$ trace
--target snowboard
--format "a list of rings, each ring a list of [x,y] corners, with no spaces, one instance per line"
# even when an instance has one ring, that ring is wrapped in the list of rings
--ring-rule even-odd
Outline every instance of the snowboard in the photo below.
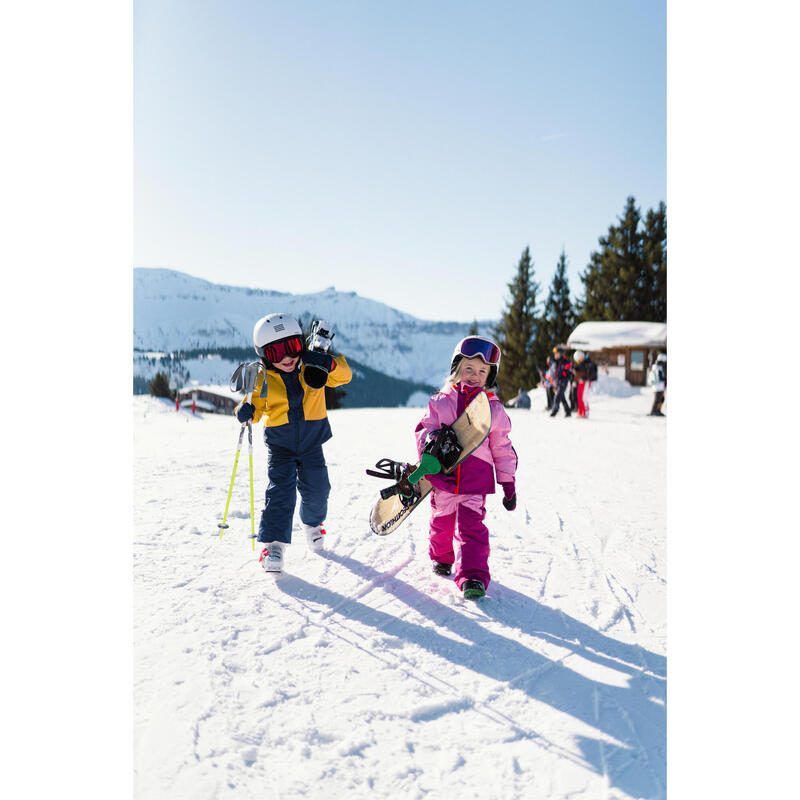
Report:
[[[377,471],[367,470],[367,474],[378,477],[390,478],[396,483],[381,491],[381,495],[371,510],[369,521],[372,532],[381,536],[389,534],[396,530],[420,504],[431,491],[432,485],[425,476],[415,484],[410,484],[408,478],[419,466],[419,462],[413,464],[383,459],[376,464]],[[488,435],[491,427],[491,411],[488,397],[483,390],[470,403],[459,417],[451,425],[463,450],[456,461],[441,474],[450,473],[482,444]]]

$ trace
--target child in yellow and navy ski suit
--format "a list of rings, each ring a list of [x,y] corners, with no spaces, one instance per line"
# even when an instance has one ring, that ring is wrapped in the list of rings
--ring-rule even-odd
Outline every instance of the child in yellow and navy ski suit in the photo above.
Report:
[[[237,419],[243,423],[264,421],[264,438],[268,451],[268,485],[257,540],[265,545],[260,558],[264,570],[278,572],[282,569],[283,546],[291,542],[293,516],[298,490],[301,498],[299,514],[311,550],[321,550],[330,485],[322,445],[332,437],[325,404],[325,386],[334,387],[349,383],[353,374],[344,356],[316,351],[305,346],[301,327],[294,318],[282,313],[274,313],[260,319],[254,327],[254,345],[262,365],[250,402],[243,401],[236,409]]]

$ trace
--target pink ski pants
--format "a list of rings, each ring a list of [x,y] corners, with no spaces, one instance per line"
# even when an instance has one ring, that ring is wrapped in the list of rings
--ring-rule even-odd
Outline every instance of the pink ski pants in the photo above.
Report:
[[[485,495],[475,494],[464,494],[458,495],[434,489],[431,494],[431,504],[432,512],[430,521],[429,552],[431,560],[455,565],[454,579],[459,590],[466,579],[478,579],[488,588],[490,580],[488,563],[489,551],[489,531],[483,522],[485,515]],[[454,551],[454,539],[458,546],[458,555]]]

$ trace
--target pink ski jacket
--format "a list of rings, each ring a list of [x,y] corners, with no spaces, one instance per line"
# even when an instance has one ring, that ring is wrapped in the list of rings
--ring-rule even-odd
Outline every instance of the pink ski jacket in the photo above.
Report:
[[[494,393],[487,392],[492,416],[491,429],[487,439],[449,475],[432,475],[427,477],[435,489],[457,494],[490,494],[495,492],[495,472],[497,483],[513,481],[518,462],[517,455],[509,438],[511,422],[501,402]],[[426,413],[415,429],[417,448],[420,455],[431,433],[445,424],[452,424],[481,389],[461,383],[435,395],[429,401]]]

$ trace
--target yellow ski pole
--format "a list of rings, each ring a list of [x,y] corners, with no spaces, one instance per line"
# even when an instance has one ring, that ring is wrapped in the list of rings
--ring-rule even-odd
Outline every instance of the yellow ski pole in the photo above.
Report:
[[[232,494],[232,491],[240,453],[241,449],[245,425],[242,425],[239,434],[232,475],[222,523],[217,524],[220,529],[220,540],[222,537],[225,529],[226,529],[230,526],[226,524],[227,515]]]
[[[249,459],[250,495],[251,529],[251,538],[252,550],[255,550],[254,510],[253,479],[253,448],[251,423],[247,422],[248,437]]]
[[[243,436],[246,424],[248,434],[250,473],[250,494],[252,547],[255,551],[254,516],[253,483],[252,456],[252,427],[249,420],[241,425],[232,475],[223,520],[219,526],[221,530],[220,539],[225,529],[229,527],[226,523],[228,509],[232,494],[232,490],[242,443]],[[246,393],[246,403],[250,403],[261,367],[259,362],[241,363],[234,372],[229,383],[231,390],[237,392],[242,391]]]

